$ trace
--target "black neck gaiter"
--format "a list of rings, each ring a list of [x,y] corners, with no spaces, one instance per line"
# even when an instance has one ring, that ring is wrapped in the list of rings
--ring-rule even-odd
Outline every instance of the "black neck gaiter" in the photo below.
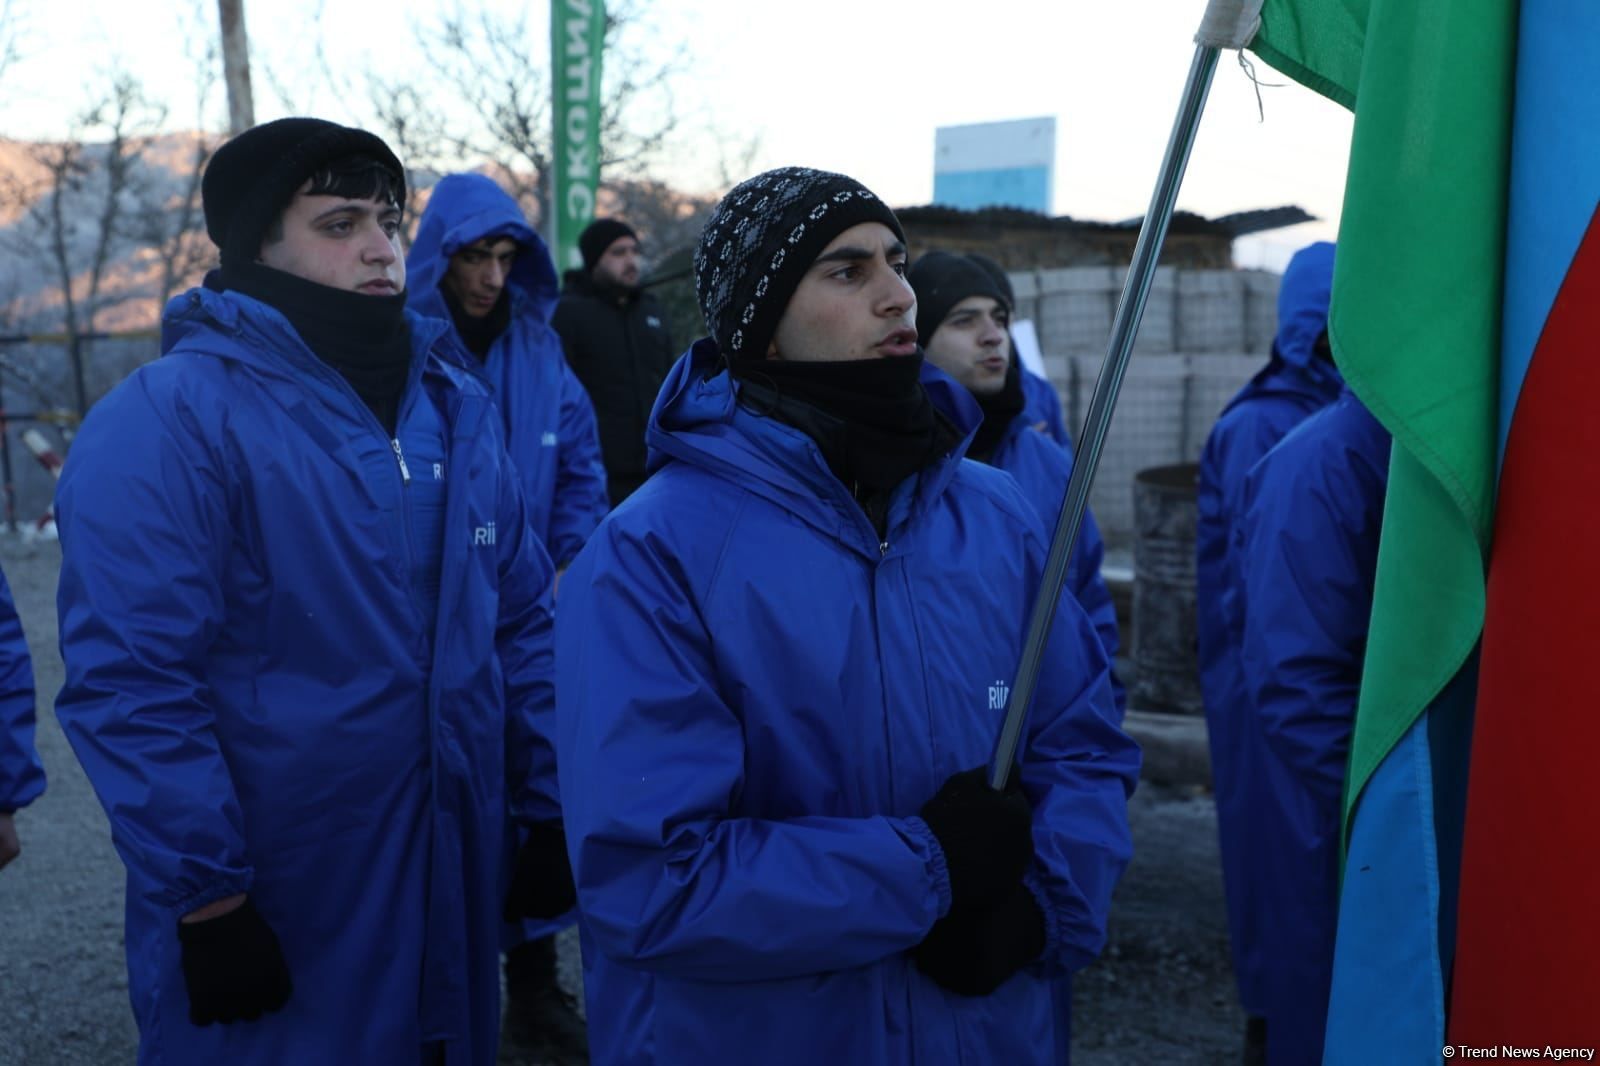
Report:
[[[757,413],[774,417],[805,432],[815,440],[833,474],[854,493],[882,534],[889,493],[903,480],[929,465],[960,440],[955,428],[936,410],[919,378],[923,355],[832,362],[794,362],[775,360],[736,360],[730,365],[733,376],[742,382],[741,403]]]
[[[451,315],[458,334],[467,348],[481,361],[486,361],[489,351],[495,342],[506,330],[510,321],[510,289],[504,289],[488,314],[477,317],[469,315],[451,290],[446,285],[440,285],[439,290]]]
[[[1014,357],[1009,367],[1001,390],[989,395],[972,394],[983,414],[983,420],[976,432],[967,453],[969,457],[988,464],[1011,423],[1024,410],[1025,402],[1020,369]]]
[[[400,403],[411,365],[410,333],[405,316],[405,295],[375,296],[332,288],[256,263],[227,265],[221,270],[220,286],[260,300],[282,313],[313,353],[343,376],[391,436],[395,435]]]

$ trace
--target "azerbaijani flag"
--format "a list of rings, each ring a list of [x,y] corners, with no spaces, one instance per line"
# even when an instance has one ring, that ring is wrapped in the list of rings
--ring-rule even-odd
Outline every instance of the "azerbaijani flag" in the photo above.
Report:
[[[1296,79],[1356,112],[1330,320],[1333,350],[1349,384],[1395,437],[1371,626],[1346,788],[1346,861],[1326,1049],[1327,1063],[1437,1062],[1444,1043],[1595,1046],[1600,1013],[1600,810],[1590,781],[1600,719],[1591,709],[1590,640],[1600,629],[1600,422],[1586,412],[1600,395],[1600,12],[1590,0],[1265,0],[1252,51]]]
[[[1346,860],[1326,1043],[1326,1063],[1437,1062],[1445,1037],[1465,771],[1474,700],[1476,654],[1485,615],[1485,569],[1494,509],[1502,292],[1518,0],[1266,0],[1252,50],[1281,71],[1355,111],[1329,328],[1335,356],[1349,385],[1394,437],[1372,618],[1346,785]]]
[[[1594,758],[1600,747],[1600,687],[1594,667],[1600,652],[1600,311],[1600,6],[1595,0],[1522,0],[1517,58],[1499,412],[1502,448],[1473,743],[1449,1032],[1452,1044],[1584,1047],[1600,1046],[1600,806]]]

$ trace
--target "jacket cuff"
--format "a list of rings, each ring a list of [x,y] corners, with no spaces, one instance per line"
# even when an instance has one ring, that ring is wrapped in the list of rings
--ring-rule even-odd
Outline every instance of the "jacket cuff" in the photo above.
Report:
[[[923,845],[927,870],[938,898],[937,918],[942,918],[950,912],[953,898],[946,856],[931,829],[920,816],[913,816],[905,820],[905,824]]]
[[[186,896],[179,897],[173,902],[163,901],[179,918],[216,901],[240,894],[248,894],[253,882],[253,871],[248,870],[241,873],[225,876]]]
[[[1060,957],[1062,934],[1060,920],[1052,904],[1043,880],[1035,870],[1029,870],[1023,877],[1023,886],[1033,897],[1044,923],[1044,938],[1043,949],[1039,957],[1028,961],[1032,963],[1043,960],[1051,964],[1052,969],[1058,968],[1054,961]]]

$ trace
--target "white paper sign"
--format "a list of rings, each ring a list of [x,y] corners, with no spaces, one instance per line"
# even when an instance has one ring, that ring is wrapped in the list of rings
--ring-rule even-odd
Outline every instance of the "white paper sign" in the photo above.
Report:
[[[1010,323],[1010,332],[1016,353],[1024,368],[1048,380],[1036,331],[1032,320],[1021,320]]]

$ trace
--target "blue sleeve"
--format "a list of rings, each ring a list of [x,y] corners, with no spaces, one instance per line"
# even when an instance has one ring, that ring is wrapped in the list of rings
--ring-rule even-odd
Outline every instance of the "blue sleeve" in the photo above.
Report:
[[[235,789],[217,742],[203,665],[225,618],[222,571],[233,540],[225,460],[214,451],[193,410],[150,391],[149,378],[135,377],[97,405],[75,441],[57,490],[56,509],[63,553],[58,602],[64,685],[55,705],[57,717],[109,817],[113,840],[130,873],[130,888],[179,915],[248,888],[252,880]]]
[[[562,817],[558,790],[555,742],[553,584],[554,572],[549,558],[527,522],[525,501],[517,471],[502,454],[497,513],[499,528],[515,532],[498,540],[498,609],[496,644],[505,693],[507,799],[511,817],[524,825]]]
[[[633,539],[609,523],[596,534],[567,577],[557,628],[561,776],[569,846],[584,920],[600,951],[638,969],[695,980],[737,982],[778,979],[869,964],[916,946],[950,905],[950,889],[942,852],[921,818],[808,816],[774,821],[732,814],[744,785],[745,749],[741,721],[721,695],[711,644],[674,547],[651,533]]]
[[[557,568],[562,569],[571,563],[610,508],[606,475],[602,459],[596,417],[589,396],[563,357],[557,359],[561,385],[558,474],[550,522],[549,553]]]
[[[1342,464],[1305,464],[1296,450],[1281,448],[1270,453],[1253,470],[1237,558],[1244,588],[1234,604],[1242,619],[1242,664],[1252,703],[1270,750],[1331,804],[1341,797],[1370,615],[1376,559],[1376,519],[1381,513],[1381,485],[1375,509],[1367,493],[1349,477],[1356,468]]]
[[[1114,663],[1120,644],[1115,607],[1108,587],[1103,576],[1104,543],[1092,512],[1086,509],[1070,569],[1073,593],[1087,615],[1104,651],[1108,663]],[[1125,687],[1113,668],[1107,673],[1119,716],[1126,711],[1126,692]]]
[[[1030,420],[1041,424],[1051,440],[1071,453],[1072,447],[1070,435],[1064,421],[1064,415],[1058,392],[1052,382],[1023,368],[1025,376],[1026,411]]]
[[[1136,743],[1121,729],[1121,712],[1115,705],[1108,657],[1085,612],[1073,596],[1061,596],[1029,719],[1021,762],[1023,784],[1034,807],[1036,866],[1026,879],[1046,918],[1046,963],[1057,972],[1077,971],[1095,959],[1105,943],[1112,892],[1133,853],[1126,803],[1137,782],[1141,757]],[[1037,549],[1036,571],[1043,571],[1043,542]]]
[[[0,572],[0,812],[16,810],[35,800],[45,789],[45,773],[34,744],[35,722],[35,692],[31,660],[20,620],[4,575]]]

